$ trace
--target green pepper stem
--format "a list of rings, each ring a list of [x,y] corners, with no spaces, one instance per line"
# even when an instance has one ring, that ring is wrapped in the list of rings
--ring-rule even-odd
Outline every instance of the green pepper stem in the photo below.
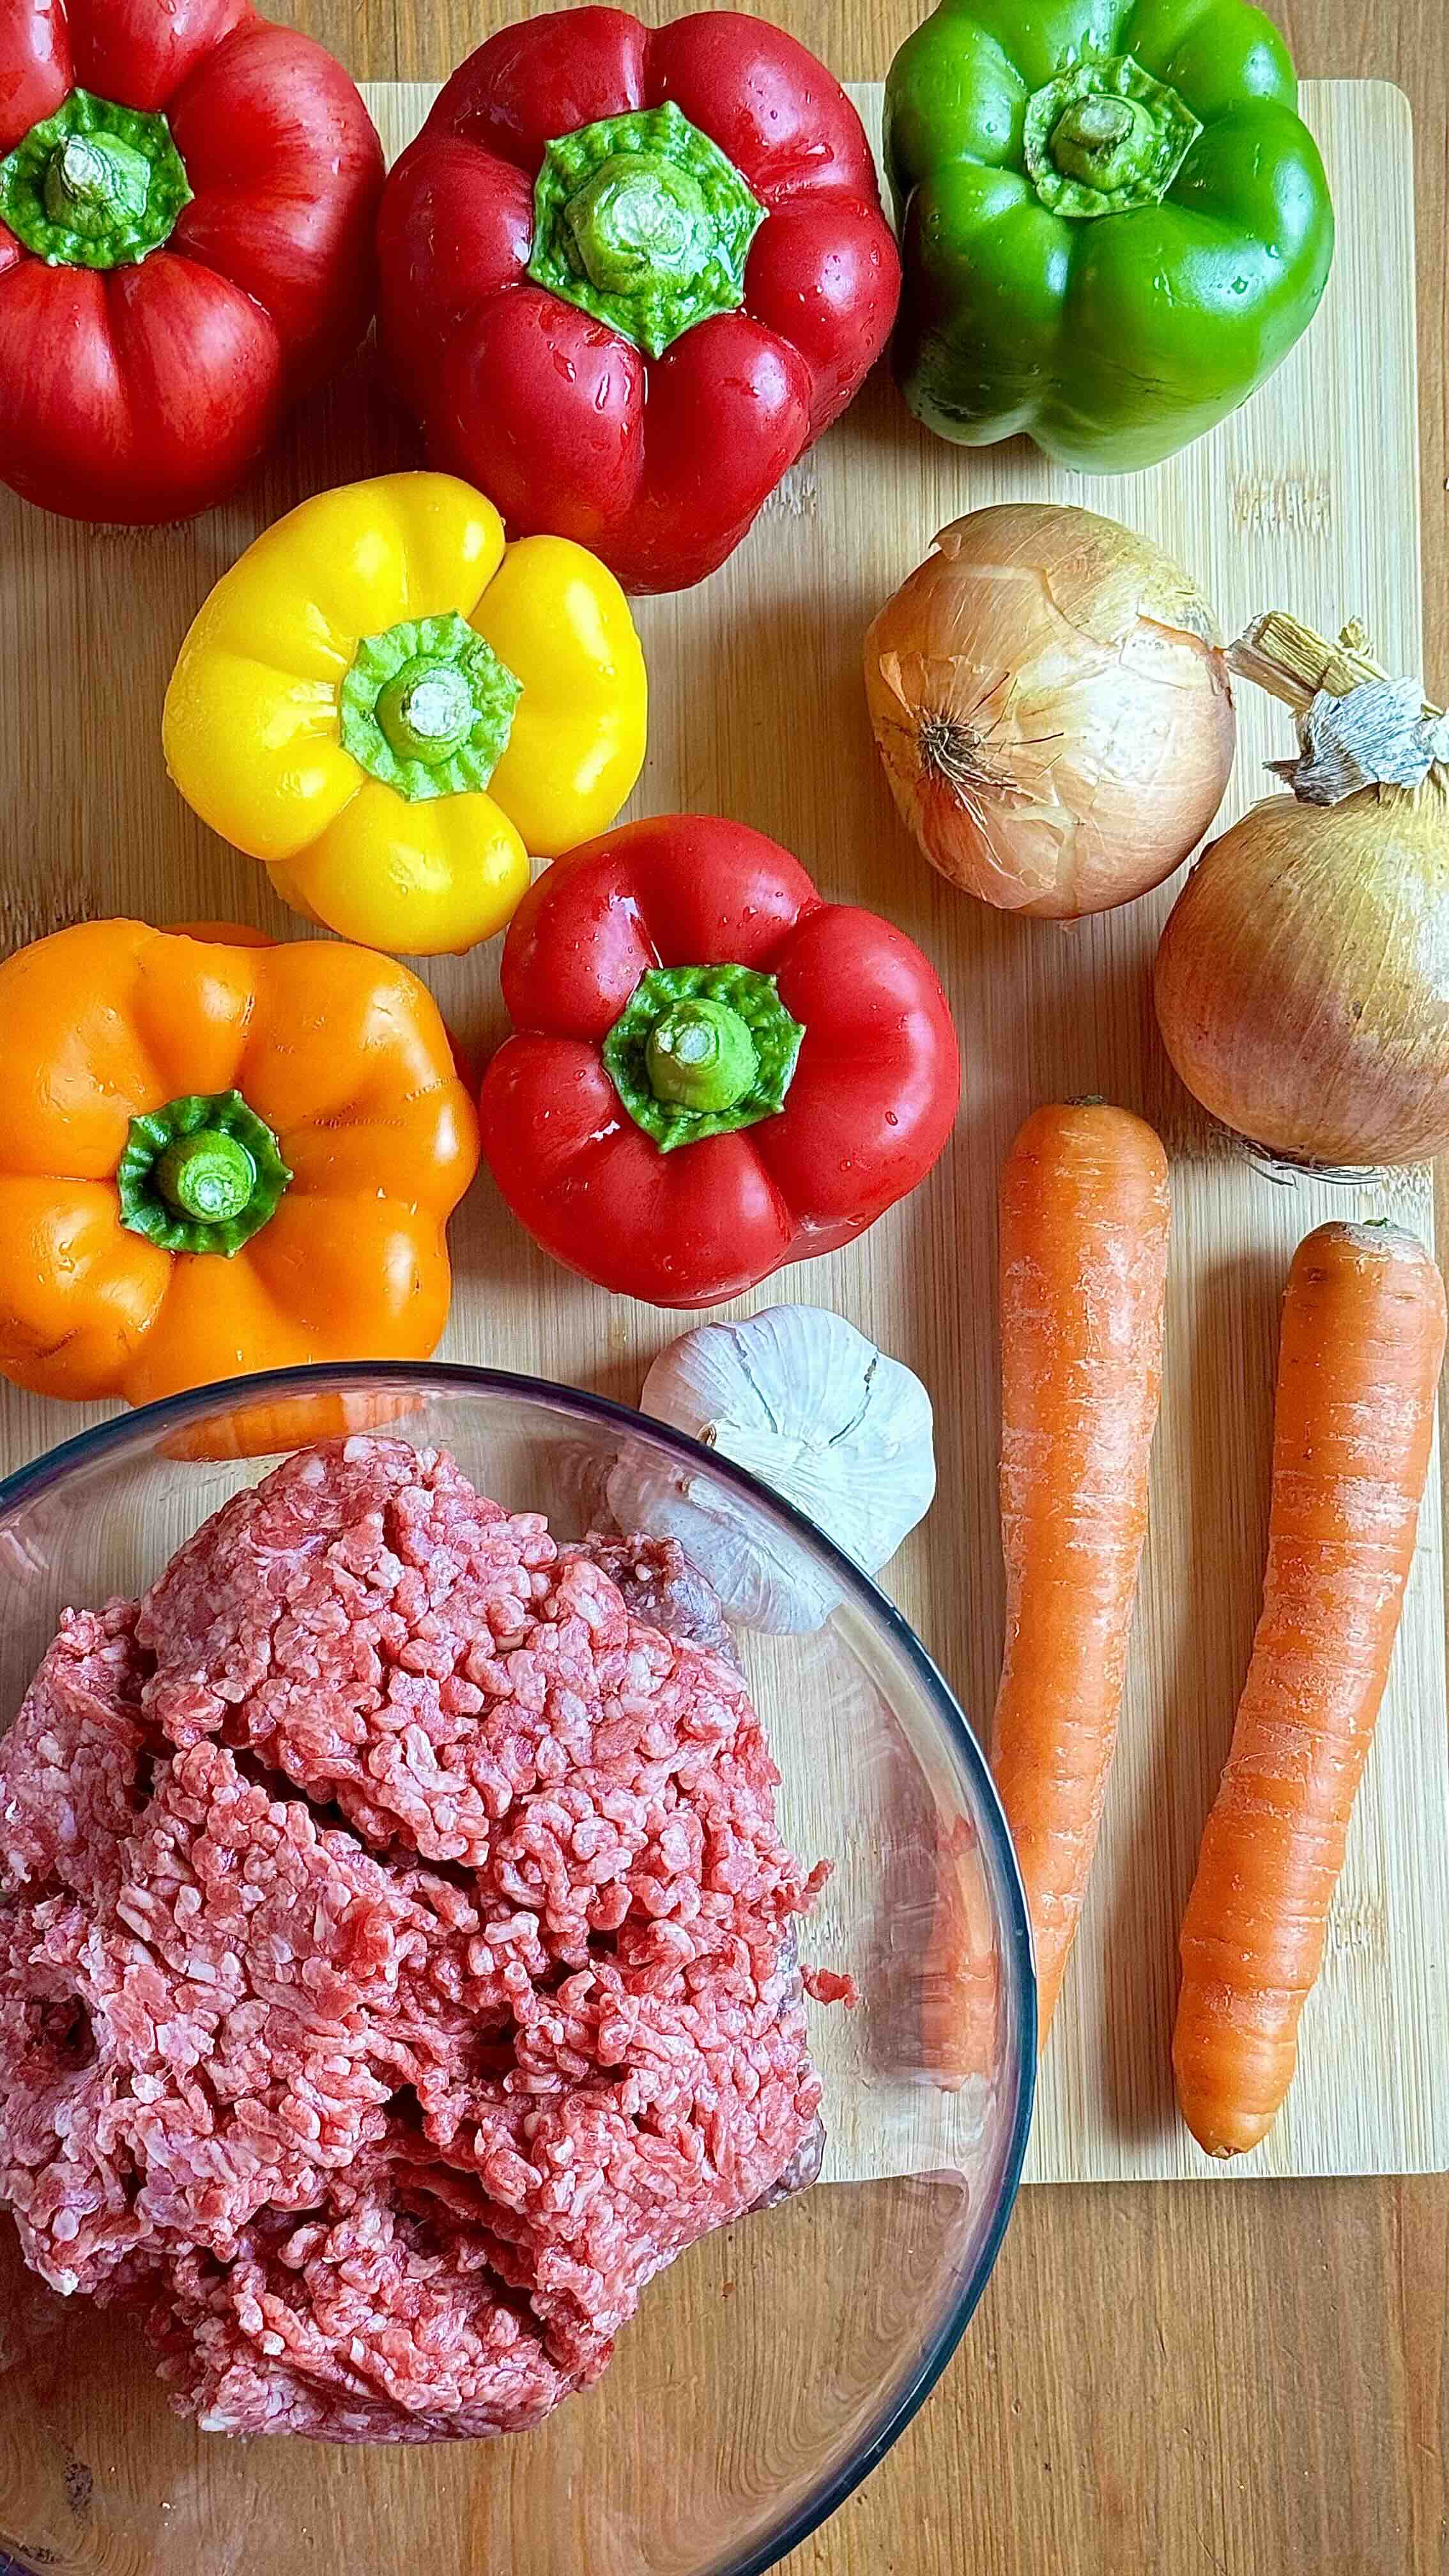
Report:
[[[1058,216],[1080,221],[1160,204],[1202,128],[1177,92],[1142,69],[1132,56],[1090,57],[1070,67],[1032,95],[1024,118],[1023,147],[1026,167],[1041,203]]]
[[[411,802],[485,790],[507,747],[522,685],[481,636],[456,611],[398,624],[361,642],[341,689],[339,710],[342,745],[370,775]]]
[[[140,261],[167,240],[192,191],[164,115],[123,106],[76,88],[51,115],[32,127],[0,162],[0,219],[27,249],[50,264],[104,270]]]
[[[612,154],[567,202],[567,222],[586,275],[598,290],[628,295],[657,293],[675,279],[693,278],[714,244],[704,193],[691,173],[656,150]]]
[[[1067,143],[1084,152],[1098,153],[1115,148],[1134,130],[1140,130],[1131,103],[1117,98],[1088,96],[1066,111],[1059,123],[1053,139],[1055,144]]]
[[[750,1092],[758,1076],[759,1058],[749,1027],[738,1012],[722,1002],[701,997],[685,999],[656,1019],[646,1043],[645,1060],[649,1082],[656,1098],[703,1114],[729,1111]]]
[[[1141,179],[1149,171],[1156,149],[1156,133],[1150,118],[1137,103],[1118,98],[1088,97],[1075,102],[1064,113],[1052,133],[1050,148],[1055,167],[1070,177],[1103,192],[1124,188]]]
[[[719,147],[670,102],[600,120],[549,141],[535,186],[534,233],[528,273],[537,284],[588,312],[657,358],[686,330],[742,304],[746,256],[766,210]]]
[[[603,1045],[603,1063],[629,1116],[664,1151],[742,1129],[780,1112],[790,1088],[805,1032],[781,1002],[776,978],[734,963],[652,969],[642,977]]]
[[[118,136],[76,134],[63,140],[51,154],[42,184],[46,210],[52,222],[92,241],[121,226],[144,223],[152,171],[146,158]]]
[[[292,1179],[273,1132],[236,1090],[218,1095],[185,1095],[132,1120],[116,1178],[123,1224],[165,1250],[231,1257],[271,1219]]]

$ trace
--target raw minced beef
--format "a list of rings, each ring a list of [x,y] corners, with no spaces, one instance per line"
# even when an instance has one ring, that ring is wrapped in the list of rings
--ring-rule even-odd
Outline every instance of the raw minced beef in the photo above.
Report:
[[[709,1649],[739,1669],[728,1625],[718,1595],[676,1542],[639,1535],[611,1537],[596,1533],[578,1548],[564,1549],[564,1556],[585,1555],[611,1578],[631,1614],[674,1637]]]
[[[214,2429],[413,2442],[522,2428],[599,2375],[648,2278],[697,2237],[799,2182],[818,2164],[820,2083],[808,2057],[802,1988],[846,1989],[797,1967],[794,1930],[822,1882],[784,1847],[774,1816],[778,1778],[742,1680],[683,1560],[648,1541],[558,1550],[538,1515],[510,1514],[477,1494],[446,1455],[359,1438],[300,1453],[198,1530],[143,1601],[67,1615],[0,1750],[0,2179],[29,2261],[57,2289],[138,2306],[177,2405]],[[671,1600],[711,1641],[664,1633]]]

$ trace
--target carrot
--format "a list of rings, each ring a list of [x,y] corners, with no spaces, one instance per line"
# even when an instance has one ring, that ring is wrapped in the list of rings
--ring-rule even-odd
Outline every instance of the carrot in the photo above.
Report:
[[[1115,1742],[1147,1507],[1149,1458],[1159,1401],[1170,1203],[1167,1157],[1153,1130],[1130,1113],[1099,1103],[1045,1107],[1026,1122],[1008,1155],[1001,1188],[1002,1427],[1001,1510],[1007,1589],[1005,1652],[993,1727],[992,1765],[1025,1882],[1035,1941],[1041,2041],[1045,2040],[1085,1896]]]
[[[1435,1394],[1445,1342],[1444,1284],[1424,1245],[1394,1226],[1327,1223],[1306,1238],[1291,1264],[1282,1316],[1264,1601],[1226,1768],[1207,1824],[1181,1935],[1182,1976],[1173,2051],[1178,2100],[1188,2127],[1206,2151],[1221,2158],[1251,2150],[1267,2133],[1293,2078],[1300,2011],[1322,1964],[1328,1908],[1341,1867],[1349,1818],[1382,1696],[1400,1615],[1432,1440]]]

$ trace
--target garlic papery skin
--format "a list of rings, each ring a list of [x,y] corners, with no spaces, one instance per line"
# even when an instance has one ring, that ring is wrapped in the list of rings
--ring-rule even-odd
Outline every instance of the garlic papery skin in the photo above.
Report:
[[[716,1450],[796,1506],[862,1568],[874,1573],[928,1510],[936,1484],[930,1397],[914,1373],[880,1351],[847,1320],[823,1308],[783,1304],[736,1323],[709,1323],[687,1332],[656,1359],[644,1384],[640,1409]],[[619,1527],[676,1539],[714,1588],[732,1622],[766,1634],[803,1633],[821,1627],[839,1601],[837,1586],[784,1531],[765,1531],[748,1505],[717,1484],[641,1452],[622,1455],[608,1477],[608,1505]]]

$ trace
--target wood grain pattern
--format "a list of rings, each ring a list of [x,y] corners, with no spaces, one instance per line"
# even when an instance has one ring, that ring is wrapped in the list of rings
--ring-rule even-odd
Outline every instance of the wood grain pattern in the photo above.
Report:
[[[1147,969],[1171,891],[1078,926],[1007,919],[958,895],[927,870],[894,817],[864,716],[859,647],[870,616],[944,523],[972,505],[1084,490],[1022,442],[981,454],[954,450],[914,428],[884,375],[773,497],[752,537],[713,582],[637,607],[653,684],[649,757],[631,811],[698,809],[747,817],[801,855],[827,892],[868,902],[909,929],[941,969],[964,1041],[964,1100],[952,1146],[928,1185],[845,1253],[780,1276],[733,1311],[794,1293],[844,1311],[921,1374],[936,1400],[941,1487],[932,1516],[889,1570],[889,1586],[974,1715],[990,1710],[1000,1651],[994,1194],[1008,1139],[1039,1100],[1098,1091],[1151,1117],[1174,1150],[1175,1241],[1151,1528],[1122,1733],[1092,1888],[1044,2069],[1028,2173],[1039,2181],[1222,2176],[1174,2116],[1168,2055],[1180,1912],[1240,1686],[1261,1564],[1277,1298],[1294,1243],[1326,1213],[1394,1212],[1424,1227],[1433,1216],[1426,1180],[1409,1175],[1392,1194],[1277,1187],[1226,1150],[1171,1078],[1151,1023]],[[1419,662],[1411,211],[1404,102],[1384,84],[1310,88],[1306,99],[1334,184],[1345,244],[1316,327],[1257,401],[1165,469],[1091,486],[1092,504],[1141,528],[1197,572],[1231,632],[1267,604],[1287,604],[1324,628],[1363,613],[1392,669]],[[47,865],[4,873],[0,920],[7,947],[85,906],[166,918],[259,918],[281,929],[260,871],[201,829],[166,782],[153,716],[174,647],[217,566],[299,493],[413,453],[365,361],[348,387],[316,406],[259,488],[195,525],[120,541],[5,504],[17,733],[37,766],[33,840]],[[1449,2165],[1449,2078],[1436,2037],[1449,2015],[1449,1826],[1443,1782],[1443,1585],[1436,1488],[1426,1511],[1399,1649],[1287,2109],[1245,2169],[1258,2174],[1400,2172]],[[565,1275],[529,1243],[484,1184],[454,1226],[458,1289],[443,1353],[632,1396],[678,1320]],[[861,2024],[828,2014],[817,2023],[836,2179],[971,2166],[969,2104],[904,2084],[858,2116]],[[843,1856],[826,1914],[859,1921],[851,1861],[890,1833],[873,1795],[868,1753],[823,1765],[815,1748],[832,1715],[803,1688],[766,1694],[797,1847]],[[86,653],[100,623],[106,648],[136,658],[137,722],[118,743],[107,724],[76,737],[54,675]],[[495,946],[427,973],[464,1041],[491,1048],[502,1028]],[[1240,754],[1225,814],[1252,802],[1288,732],[1274,703],[1242,688]],[[85,1409],[0,1394],[0,1451],[11,1462],[70,1432]],[[418,130],[434,93],[425,85],[372,85],[367,95],[391,156]],[[85,782],[72,880],[50,821],[65,774]],[[50,648],[27,667],[17,645],[48,601]],[[879,87],[854,92],[878,135]]]
[[[1446,2289],[1449,2285],[1449,2180],[1224,2187],[1207,2195],[1187,2185],[1028,2192],[977,2322],[931,2404],[851,2504],[786,2563],[788,2576],[1085,2576],[1198,2576],[1427,2576],[1445,2566]],[[1412,98],[1418,139],[1419,301],[1428,669],[1442,684],[1449,669],[1446,358],[1449,339],[1449,62],[1442,0],[1275,0],[1304,72],[1396,79]],[[368,78],[441,78],[471,45],[518,13],[506,0],[268,0],[270,14],[310,28]],[[919,14],[918,0],[768,0],[768,8],[849,77],[876,77]],[[236,2534],[232,2569],[303,2566],[305,2556],[256,2559]],[[673,0],[636,0],[648,19],[673,15]],[[71,781],[59,807],[72,833],[78,792]],[[435,2564],[427,2530],[408,2559]],[[380,2533],[375,2567],[400,2563]]]
[[[1399,93],[1368,84],[1304,96],[1333,180],[1343,245],[1316,328],[1260,398],[1164,470],[1085,486],[1020,443],[968,456],[914,431],[884,380],[780,490],[754,538],[713,585],[639,609],[651,671],[662,674],[639,810],[689,802],[748,815],[804,855],[826,886],[886,909],[923,942],[947,979],[968,1063],[954,1148],[926,1190],[845,1255],[795,1273],[796,1293],[839,1306],[922,1372],[939,1405],[943,1489],[932,1518],[887,1577],[973,1714],[989,1709],[999,1662],[1000,1578],[996,1512],[995,1180],[1010,1134],[1037,1099],[1099,1088],[1153,1117],[1173,1148],[1176,1226],[1164,1405],[1133,1669],[1098,1866],[1039,2097],[1028,2179],[1222,2178],[1173,2117],[1167,2058],[1181,1908],[1227,1738],[1255,1613],[1278,1296],[1293,1244],[1326,1214],[1383,1210],[1432,1230],[1428,1176],[1407,1176],[1391,1194],[1276,1188],[1224,1153],[1164,1065],[1145,1004],[1146,967],[1171,893],[1076,927],[1002,920],[923,876],[893,821],[859,724],[858,636],[875,605],[958,510],[1012,497],[1081,498],[1146,530],[1201,576],[1231,632],[1264,600],[1285,598],[1329,630],[1360,601],[1394,669],[1421,663],[1411,136]],[[1302,2073],[1276,2130],[1243,2172],[1430,2171],[1449,2162],[1449,2098],[1437,2038],[1445,2018],[1444,1598],[1436,1473],[1374,1764],[1356,1820],[1321,1984],[1305,2018]],[[532,1263],[522,1297],[489,1306],[492,1332],[568,1378],[599,1363],[600,1299],[570,1283],[549,1299]],[[1281,712],[1243,688],[1239,761],[1221,820],[1252,802],[1285,738]],[[390,150],[411,130],[427,92],[375,93]],[[642,1362],[672,1327],[635,1307],[610,1320]],[[855,99],[878,141],[880,90],[856,86]],[[934,2132],[948,2152],[951,2123],[915,2124],[924,2161]],[[883,2170],[899,2157],[903,2120],[878,2142]],[[823,1801],[799,1830],[818,1839],[834,1822]]]
[[[1382,84],[1306,92],[1339,207],[1344,247],[1315,329],[1256,402],[1158,473],[1085,487],[1021,442],[985,454],[954,451],[913,428],[884,377],[776,493],[752,539],[711,584],[637,609],[653,684],[650,754],[632,812],[691,806],[746,816],[802,855],[828,891],[872,903],[911,930],[941,969],[964,1040],[964,1104],[951,1150],[929,1186],[846,1253],[789,1274],[785,1291],[837,1307],[921,1372],[936,1401],[942,1485],[935,1510],[886,1579],[974,1715],[989,1711],[999,1659],[1001,1592],[996,1496],[995,1188],[1009,1136],[1038,1100],[1099,1090],[1153,1118],[1174,1150],[1175,1231],[1164,1398],[1133,1664],[1096,1871],[1042,2078],[1028,2179],[1223,2178],[1174,2116],[1168,2055],[1178,1923],[1241,1684],[1261,1565],[1277,1301],[1294,1243],[1326,1214],[1383,1212],[1432,1230],[1428,1176],[1407,1176],[1392,1193],[1278,1187],[1225,1152],[1166,1069],[1145,1002],[1148,964],[1171,891],[1081,926],[1004,920],[937,883],[896,826],[862,719],[859,642],[869,616],[942,525],[963,509],[1013,497],[1081,497],[1145,530],[1199,574],[1233,632],[1263,603],[1285,601],[1327,629],[1362,612],[1394,669],[1419,666],[1420,622],[1410,137],[1403,99]],[[1289,2101],[1268,2140],[1241,2168],[1258,2175],[1432,2170],[1449,2164],[1449,2077],[1437,2039],[1449,2013],[1449,1813],[1444,1792],[1444,1596],[1437,1474],[1425,1513],[1399,1648]],[[485,1238],[472,1214],[446,1350],[588,1384],[645,1366],[676,1324],[560,1274],[518,1241],[499,1240],[491,1208]],[[822,1766],[813,1748],[828,1711],[793,1693],[767,1697],[800,1847],[843,1854],[835,1897],[852,1920],[849,1819],[874,1812],[867,1761]],[[831,2120],[835,2179],[968,2163],[961,2104],[905,2086]],[[1240,689],[1240,753],[1223,820],[1253,801],[1287,736],[1281,712],[1259,692]],[[856,2022],[824,2015],[815,2035],[831,2100],[855,2106]],[[390,156],[421,124],[432,91],[402,84],[368,91]],[[429,973],[456,1024],[473,1028],[491,972],[475,960]],[[878,142],[880,88],[852,91]],[[732,1310],[742,1313],[781,1294],[777,1280]]]

